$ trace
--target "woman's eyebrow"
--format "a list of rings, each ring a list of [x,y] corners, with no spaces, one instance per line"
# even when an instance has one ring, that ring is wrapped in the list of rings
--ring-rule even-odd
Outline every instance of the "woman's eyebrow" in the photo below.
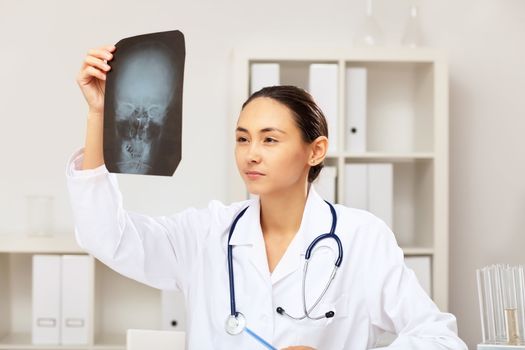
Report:
[[[273,127],[267,127],[260,130],[259,133],[262,133],[274,131],[280,132],[284,134],[286,134],[286,132],[280,129]],[[247,129],[242,127],[237,127],[236,131],[245,132],[249,133]]]

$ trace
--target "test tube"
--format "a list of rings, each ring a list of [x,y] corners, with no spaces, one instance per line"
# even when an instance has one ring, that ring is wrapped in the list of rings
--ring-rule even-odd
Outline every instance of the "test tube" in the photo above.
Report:
[[[492,277],[490,267],[484,267],[483,271],[485,278],[485,287],[484,285],[486,296],[486,301],[487,305],[486,309],[487,315],[487,342],[495,342],[496,337],[495,314],[494,305],[494,301],[492,289]]]
[[[492,297],[490,285],[490,277],[488,273],[488,269],[485,267],[476,270],[476,274],[478,286],[479,310],[481,321],[481,333],[484,344],[488,344],[494,340],[494,316],[492,302]]]
[[[523,265],[518,265],[514,271],[514,275],[516,282],[516,287],[518,318],[518,325],[520,340],[520,344],[525,344],[525,286],[524,269]]]
[[[505,322],[503,303],[502,285],[501,274],[501,264],[498,264],[491,267],[492,279],[492,287],[494,308],[495,328],[495,342],[501,344],[505,344],[507,341]]]
[[[487,297],[485,289],[485,278],[483,269],[476,269],[477,285],[478,291],[478,295],[480,311],[480,315],[482,334],[482,339],[483,343],[487,343],[487,328],[488,324],[487,319]]]
[[[518,331],[518,324],[516,296],[516,290],[513,269],[508,265],[504,265],[501,270],[501,276],[503,296],[503,304],[505,315],[505,320],[506,342],[509,345],[518,345],[520,341]]]

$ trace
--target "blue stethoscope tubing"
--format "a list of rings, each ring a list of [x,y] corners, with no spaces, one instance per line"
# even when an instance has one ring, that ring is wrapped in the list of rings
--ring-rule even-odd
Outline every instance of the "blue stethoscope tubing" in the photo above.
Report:
[[[322,234],[318,236],[311,242],[306,251],[305,256],[305,267],[303,275],[303,302],[305,315],[302,317],[294,317],[287,314],[281,307],[277,308],[277,313],[284,314],[294,319],[301,319],[307,317],[311,318],[309,314],[319,302],[325,293],[334,277],[335,273],[342,263],[343,255],[343,250],[341,242],[335,231],[337,224],[337,215],[332,204],[325,200],[325,202],[329,205],[332,217],[332,225],[329,233]],[[317,244],[323,240],[329,238],[334,239],[338,246],[338,256],[334,264],[334,269],[327,285],[321,295],[309,310],[306,309],[305,298],[305,282],[307,265],[313,250]],[[227,256],[229,280],[230,298],[230,313],[226,325],[226,330],[230,335],[239,334],[242,330],[246,330],[250,334],[269,349],[276,349],[248,328],[246,326],[244,315],[236,310],[233,265],[233,248],[230,244],[230,240],[238,221],[244,214],[249,207],[245,207],[235,218],[231,226],[228,238]],[[313,319],[334,316],[334,312],[330,311],[324,315]]]

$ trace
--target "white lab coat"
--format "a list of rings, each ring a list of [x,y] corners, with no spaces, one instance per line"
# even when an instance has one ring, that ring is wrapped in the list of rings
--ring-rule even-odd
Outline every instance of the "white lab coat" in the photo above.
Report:
[[[441,312],[420,286],[413,272],[405,266],[403,252],[397,244],[393,233],[383,221],[369,212],[335,204],[338,219],[336,232],[341,240],[344,250],[343,262],[331,286],[312,315],[318,315],[333,310],[336,317],[313,321],[308,319],[296,321],[280,315],[275,310],[279,305],[292,315],[302,315],[301,286],[305,250],[315,237],[330,230],[332,218],[329,208],[311,185],[300,228],[273,272],[269,272],[259,217],[259,199],[251,199],[226,205],[216,200],[211,200],[206,208],[198,209],[191,207],[172,215],[153,217],[129,211],[124,208],[116,176],[104,166],[82,171],[83,147],[73,153],[66,166],[67,183],[74,216],[76,240],[81,247],[117,272],[155,288],[182,291],[187,307],[187,349],[264,349],[248,333],[232,336],[225,332],[225,321],[230,312],[227,260],[227,238],[232,220],[243,207],[250,206],[238,223],[232,238],[237,310],[243,313],[251,329],[278,349],[294,345],[310,346],[320,350],[356,350],[373,348],[378,336],[385,331],[399,335],[388,349],[454,350],[467,349],[466,345],[457,335],[456,319],[452,314]],[[308,306],[312,304],[324,287],[338,253],[334,240],[323,240],[311,258],[306,285]]]

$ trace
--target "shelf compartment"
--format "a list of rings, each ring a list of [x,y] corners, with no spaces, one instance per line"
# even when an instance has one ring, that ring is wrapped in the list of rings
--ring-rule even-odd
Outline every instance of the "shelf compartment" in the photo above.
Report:
[[[410,247],[411,250],[416,249],[427,249],[433,247],[434,227],[433,215],[434,211],[433,207],[434,175],[434,164],[433,160],[425,159],[416,159],[408,161],[399,161],[395,162],[383,161],[380,159],[345,159],[344,164],[392,163],[393,167],[393,191],[392,228],[399,246]],[[340,183],[345,188],[345,174],[343,174]],[[344,194],[345,191],[339,191]]]
[[[425,62],[363,62],[346,60],[345,69],[353,67],[366,68],[367,73],[366,92],[367,97],[366,110],[366,150],[370,152],[434,152],[434,63]],[[345,112],[343,118],[344,123],[343,144],[347,145],[346,139],[350,136],[350,128],[347,124],[346,115],[347,105],[342,108]],[[343,95],[346,99],[346,91]]]
[[[125,342],[125,336],[127,329],[133,328],[142,329],[161,329],[161,291],[124,276],[111,269],[96,259],[95,266],[95,308],[94,313],[95,335],[95,345],[100,341],[111,345],[117,342]],[[138,317],[129,317],[131,309],[132,313]]]

